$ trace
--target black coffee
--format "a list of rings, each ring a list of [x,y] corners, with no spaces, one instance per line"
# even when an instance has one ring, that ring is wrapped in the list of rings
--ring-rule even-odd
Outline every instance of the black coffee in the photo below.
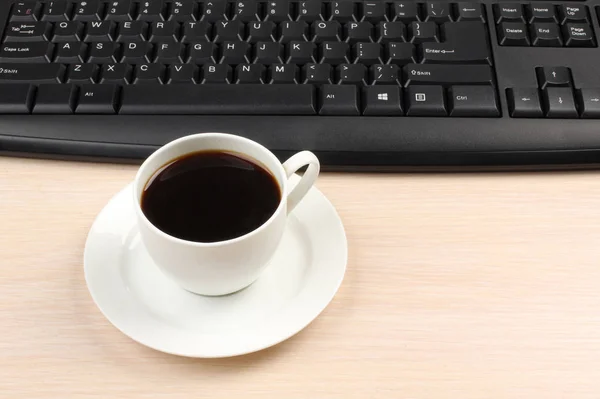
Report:
[[[204,151],[185,155],[173,161],[158,171],[147,183],[142,197],[141,208],[150,222],[165,233],[181,239],[198,242],[216,242],[241,236],[256,229],[271,217],[279,205],[281,198],[280,188],[274,176],[263,167],[251,160],[235,153],[219,151]]]

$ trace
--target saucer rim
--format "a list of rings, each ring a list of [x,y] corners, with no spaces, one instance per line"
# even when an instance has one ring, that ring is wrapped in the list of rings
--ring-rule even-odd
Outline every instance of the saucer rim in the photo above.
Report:
[[[115,320],[98,297],[94,283],[90,281],[89,268],[94,261],[90,259],[92,242],[95,238],[95,229],[106,213],[110,211],[110,205],[122,198],[127,199],[127,191],[133,190],[133,183],[129,182],[109,200],[95,218],[87,234],[83,258],[84,274],[87,288],[93,301],[102,314],[115,328],[135,342],[161,352],[183,357],[198,358],[217,358],[232,357],[257,352],[278,344],[292,337],[310,325],[329,305],[339,290],[344,278],[347,269],[348,257],[348,245],[347,236],[341,219],[334,206],[324,194],[315,186],[308,192],[316,196],[315,199],[328,208],[328,213],[332,213],[336,226],[332,228],[337,231],[339,243],[336,253],[336,269],[340,269],[335,284],[331,283],[327,295],[323,295],[317,302],[321,305],[311,307],[309,311],[302,312],[307,316],[301,318],[302,322],[294,323],[287,333],[281,334],[274,339],[262,339],[263,343],[243,349],[235,347],[230,350],[218,350],[214,351],[198,350],[193,351],[187,350],[172,350],[156,344],[156,340],[148,339],[143,339],[122,328],[119,321]],[[287,305],[272,315],[276,315],[280,312],[294,306],[294,300]],[[293,211],[289,217],[294,217],[298,223],[303,224],[300,218],[296,218]],[[201,332],[198,337],[210,335]],[[293,179],[300,179],[296,174]]]

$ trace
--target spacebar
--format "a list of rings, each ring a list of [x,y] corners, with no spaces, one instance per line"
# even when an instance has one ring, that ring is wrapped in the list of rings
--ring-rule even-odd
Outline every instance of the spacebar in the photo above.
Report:
[[[188,114],[221,115],[310,115],[316,114],[315,105],[315,88],[311,85],[233,85],[219,84],[193,85],[178,84],[174,85],[135,85],[123,86],[120,114]]]

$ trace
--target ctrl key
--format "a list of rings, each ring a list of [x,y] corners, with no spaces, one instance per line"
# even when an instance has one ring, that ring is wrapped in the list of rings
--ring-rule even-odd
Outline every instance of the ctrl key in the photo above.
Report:
[[[80,87],[78,104],[75,110],[75,113],[82,114],[115,114],[118,109],[119,88],[117,85],[107,84],[98,85],[90,84],[85,84]]]
[[[22,83],[9,83],[0,85],[0,114],[26,114],[30,113],[34,99],[35,89],[33,85]]]

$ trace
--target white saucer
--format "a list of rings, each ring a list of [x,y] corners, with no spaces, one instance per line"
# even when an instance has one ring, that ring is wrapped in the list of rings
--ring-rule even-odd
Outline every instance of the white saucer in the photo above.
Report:
[[[177,355],[193,357],[228,357],[254,352],[282,342],[300,331],[319,315],[333,298],[343,279],[347,261],[347,241],[342,223],[334,207],[318,189],[313,188],[289,216],[288,225],[281,244],[270,265],[256,282],[242,291],[224,297],[204,297],[187,292],[165,277],[152,261],[141,243],[133,211],[132,188],[131,183],[111,199],[95,220],[87,238],[84,255],[84,271],[87,285],[93,299],[106,318],[119,330],[137,342],[157,350]]]

